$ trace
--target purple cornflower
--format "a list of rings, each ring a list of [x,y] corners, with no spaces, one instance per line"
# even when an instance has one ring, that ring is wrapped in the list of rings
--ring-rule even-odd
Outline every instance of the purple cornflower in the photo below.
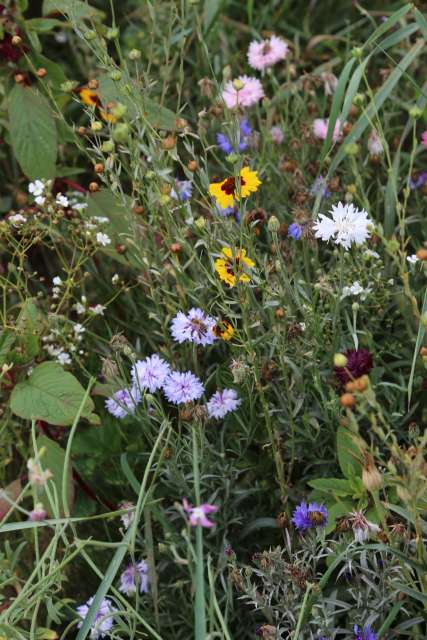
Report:
[[[302,225],[299,224],[295,222],[288,226],[288,235],[292,237],[293,239],[298,240],[301,238],[303,229]]]
[[[192,194],[192,184],[191,180],[183,180],[175,179],[175,187],[171,189],[170,195],[173,199],[177,200],[181,200],[182,202],[186,202],[191,198]]]
[[[188,503],[188,502],[184,497],[183,502],[183,507],[185,512],[189,514],[189,522],[191,526],[195,526],[200,525],[206,528],[210,528],[214,526],[214,523],[209,520],[207,516],[211,513],[214,513],[218,511],[218,507],[207,503],[202,504],[194,507]]]
[[[110,414],[120,419],[135,413],[136,407],[140,401],[141,396],[137,388],[133,388],[131,392],[129,389],[122,389],[114,393],[112,397],[106,400],[105,405]]]
[[[148,573],[149,569],[147,562],[143,559],[135,565],[131,564],[127,568],[120,576],[120,582],[119,591],[126,594],[128,596],[136,592],[137,588],[137,583],[139,583],[139,589],[140,593],[147,593],[149,589],[149,577]]]
[[[170,371],[170,365],[156,354],[154,354],[142,360],[137,361],[133,366],[131,370],[134,386],[139,392],[142,390],[147,390],[151,393],[153,393],[162,386]]]
[[[292,521],[295,527],[301,531],[304,532],[312,528],[325,526],[327,524],[328,516],[328,512],[323,504],[318,504],[315,502],[308,504],[302,501],[296,508],[293,513]]]
[[[208,417],[220,419],[230,412],[234,411],[241,403],[241,401],[238,397],[236,391],[233,389],[224,389],[213,394],[207,404]]]
[[[367,348],[357,349],[358,350],[351,349],[343,352],[347,359],[347,363],[345,367],[335,367],[334,371],[336,376],[342,385],[344,385],[352,380],[369,373],[373,366],[373,359],[371,354]]]
[[[421,173],[414,177],[410,176],[408,181],[408,185],[411,190],[414,190],[420,187],[424,186],[424,185],[427,181],[427,172],[421,172]]]
[[[315,180],[310,189],[310,193],[312,196],[316,196],[320,195],[322,198],[326,198],[330,197],[331,193],[328,188],[326,178],[320,175]]]
[[[247,119],[243,119],[240,123],[240,141],[238,145],[238,151],[240,152],[245,150],[248,144],[248,139],[252,133],[252,130],[249,123]],[[234,150],[233,145],[229,138],[225,134],[221,133],[217,133],[216,137],[217,143],[220,148],[223,152],[227,154],[231,154]]]
[[[90,637],[94,640],[100,637],[104,637],[111,630],[113,623],[113,615],[116,610],[112,605],[109,599],[105,598],[102,601],[98,610],[92,627],[90,633]],[[76,610],[82,621],[77,624],[78,628],[81,628],[82,624],[88,613],[90,607],[95,597],[91,597],[84,605],[79,606]]]
[[[179,312],[172,321],[171,326],[171,332],[173,339],[179,343],[187,341],[194,342],[195,344],[204,346],[212,344],[216,338],[213,331],[217,323],[216,319],[207,315],[199,308],[193,308],[186,314]]]
[[[369,625],[365,625],[362,630],[359,630],[359,626],[358,625],[354,625],[354,640],[377,640],[377,636],[376,634]]]
[[[188,403],[201,397],[204,392],[204,388],[199,378],[189,371],[183,373],[174,371],[166,379],[163,386],[163,389],[167,399],[174,404]]]

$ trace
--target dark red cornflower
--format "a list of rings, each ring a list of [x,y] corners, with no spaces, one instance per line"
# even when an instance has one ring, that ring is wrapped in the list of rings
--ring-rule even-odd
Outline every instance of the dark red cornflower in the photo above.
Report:
[[[344,385],[348,382],[369,373],[373,366],[373,359],[371,354],[367,348],[354,350],[354,349],[347,350],[344,354],[347,359],[347,363],[346,367],[335,367],[334,371],[337,378],[342,385]]]

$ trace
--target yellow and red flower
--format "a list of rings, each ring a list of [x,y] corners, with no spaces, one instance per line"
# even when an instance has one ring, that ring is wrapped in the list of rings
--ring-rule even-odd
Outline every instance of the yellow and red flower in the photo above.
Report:
[[[223,257],[219,258],[215,261],[215,269],[220,279],[224,281],[228,286],[233,287],[239,282],[247,283],[250,282],[250,277],[245,269],[249,269],[255,266],[255,264],[251,259],[247,257],[245,249],[238,249],[233,252],[229,247],[224,247],[221,252]]]
[[[211,183],[209,187],[209,193],[214,197],[221,208],[233,207],[236,201],[239,201],[240,198],[249,196],[251,192],[256,192],[261,182],[259,179],[256,171],[251,171],[248,167],[244,167],[240,172],[240,179],[238,182],[234,176],[227,178],[221,182],[215,183]]]

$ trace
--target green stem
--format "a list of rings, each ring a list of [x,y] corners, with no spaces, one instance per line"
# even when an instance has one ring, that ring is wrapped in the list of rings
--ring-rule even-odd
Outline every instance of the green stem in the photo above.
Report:
[[[206,636],[205,588],[204,579],[203,535],[202,525],[198,524],[196,530],[196,573],[195,578],[196,582],[195,589],[195,640],[205,640]],[[192,431],[193,453],[193,471],[196,505],[200,506],[200,482],[197,431],[194,425]]]

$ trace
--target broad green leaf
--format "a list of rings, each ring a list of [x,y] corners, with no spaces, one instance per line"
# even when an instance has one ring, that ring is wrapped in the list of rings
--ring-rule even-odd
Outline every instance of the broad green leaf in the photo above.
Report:
[[[353,432],[349,428],[339,425],[337,432],[337,441],[336,439],[338,461],[342,472],[346,478],[350,478],[355,475],[361,476],[363,463],[362,462],[362,442],[360,436]]]
[[[15,334],[10,330],[6,330],[0,333],[0,367],[6,363],[11,362],[10,353],[15,341]]]
[[[39,336],[42,330],[43,317],[33,300],[30,298],[23,303],[16,322],[16,330],[15,347],[11,354],[13,362],[20,364],[26,363],[34,358],[38,355],[40,347],[39,342]]]
[[[38,33],[46,33],[52,30],[57,27],[63,27],[63,22],[56,19],[44,18],[36,18],[25,21],[25,27]]]
[[[59,444],[46,436],[42,435],[37,438],[37,447],[39,451],[43,448],[43,454],[41,458],[41,464],[43,469],[49,469],[53,475],[51,481],[55,487],[54,491],[59,509],[59,514],[62,515],[64,511],[62,503],[62,485],[64,472],[65,452]],[[46,491],[42,490],[38,495],[38,499],[42,502],[45,508],[52,517],[56,514],[49,501]],[[74,498],[74,490],[72,478],[72,473],[69,466],[67,479],[68,491],[68,504],[71,508]]]
[[[318,491],[334,494],[338,496],[346,496],[351,494],[352,490],[350,482],[346,479],[332,478],[322,478],[320,479],[316,479],[308,482],[309,486],[310,486]]]
[[[45,56],[38,52],[32,52],[29,54],[29,58],[36,68],[42,67],[46,69],[47,73],[46,77],[46,81],[53,84],[55,88],[59,88],[62,83],[66,82],[67,78],[62,66],[54,62]]]
[[[102,17],[103,13],[82,0],[44,0],[42,14],[47,15],[54,13],[61,13],[75,19],[80,19]]]
[[[16,85],[10,93],[9,106],[9,121],[11,142],[16,158],[20,165],[22,170],[29,179],[44,178],[54,178],[57,153],[57,133],[54,118],[47,99],[31,87]]]
[[[11,396],[11,410],[19,417],[30,420],[43,420],[53,425],[68,426],[72,424],[83,400],[85,391],[76,378],[70,373],[65,371],[58,363],[46,362],[37,366],[27,380],[16,385]],[[99,422],[98,417],[92,413],[94,409],[94,403],[89,397],[81,415],[93,422]]]

